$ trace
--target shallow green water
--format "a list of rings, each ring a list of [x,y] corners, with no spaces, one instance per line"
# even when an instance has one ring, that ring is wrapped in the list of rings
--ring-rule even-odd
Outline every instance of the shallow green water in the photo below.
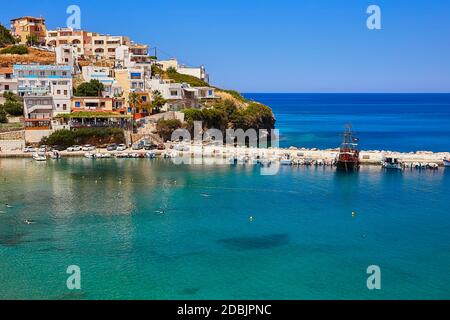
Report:
[[[364,167],[356,174],[340,174],[329,168],[282,168],[276,176],[261,176],[258,169],[250,166],[177,166],[163,160],[112,159],[95,161],[84,159],[67,159],[57,162],[37,163],[30,160],[4,160],[0,163],[0,299],[117,299],[379,299],[450,298],[450,217],[450,170],[426,171],[384,172],[379,167]],[[382,268],[382,290],[371,291],[366,288],[366,267],[376,264]],[[66,288],[66,268],[70,265],[80,265],[82,291],[72,292]],[[35,220],[35,224],[24,224],[25,219]]]

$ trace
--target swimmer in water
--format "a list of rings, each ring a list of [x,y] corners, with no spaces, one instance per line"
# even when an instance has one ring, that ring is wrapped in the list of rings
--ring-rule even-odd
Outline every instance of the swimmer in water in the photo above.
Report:
[[[203,194],[200,195],[203,197],[210,197],[211,195],[203,193]]]
[[[159,214],[165,214],[165,210],[161,209],[162,210],[156,210],[155,212]]]
[[[29,224],[34,224],[35,222],[31,220],[28,220],[28,219],[24,221],[26,224],[31,225]]]

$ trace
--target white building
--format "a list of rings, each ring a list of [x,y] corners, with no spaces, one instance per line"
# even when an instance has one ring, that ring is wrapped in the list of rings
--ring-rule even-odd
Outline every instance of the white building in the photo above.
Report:
[[[70,100],[73,94],[71,67],[63,65],[14,65],[13,68],[14,77],[17,78],[17,91],[20,96],[24,97],[28,97],[32,96],[45,98],[52,97],[52,115],[54,116],[61,113],[70,113]],[[43,102],[39,99],[29,99],[32,101]],[[27,105],[26,108],[32,108],[32,105]],[[33,110],[44,109],[42,108],[36,108]],[[49,104],[45,104],[46,108],[47,108]]]
[[[98,59],[115,59],[116,55],[116,49],[123,45],[129,45],[130,41],[128,37],[122,36],[100,35],[92,35],[92,55]]]
[[[17,80],[18,79],[14,78],[13,72],[13,68],[9,67],[5,67],[5,68],[0,67],[0,94],[2,94],[6,92],[11,92],[17,94]]]
[[[156,62],[161,66],[164,71],[167,71],[167,69],[171,68],[175,69],[178,73],[182,74],[189,75],[196,77],[206,82],[207,83],[209,83],[209,75],[208,75],[204,66],[196,67],[190,67],[179,64],[177,59],[170,59],[168,60],[163,60]]]
[[[75,46],[71,45],[60,45],[55,48],[56,60],[56,64],[61,65],[66,65],[72,67],[72,68],[71,72],[74,73],[75,68],[77,64],[77,49]]]
[[[116,66],[119,68],[135,68],[137,67],[148,68],[149,71],[151,66],[154,62],[148,54],[148,46],[141,44],[133,44],[129,45],[122,45],[117,48],[115,57],[116,61]]]
[[[155,78],[147,80],[147,89],[152,92],[159,91],[164,99],[168,101],[165,107],[166,110],[176,111],[185,108],[194,107],[198,107],[200,106],[199,102],[203,99],[217,99],[214,92],[215,89],[210,87],[191,87],[190,85],[183,83],[176,83],[171,80],[167,80]]]
[[[83,78],[85,82],[89,82],[92,80],[97,80],[102,83],[105,89],[102,93],[102,97],[113,97],[118,95],[122,95],[123,90],[112,75],[112,71],[109,67],[88,66],[84,66],[82,69]]]

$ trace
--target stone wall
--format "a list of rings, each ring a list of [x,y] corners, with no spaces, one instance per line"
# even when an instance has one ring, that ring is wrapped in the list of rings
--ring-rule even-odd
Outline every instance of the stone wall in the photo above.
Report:
[[[51,130],[25,130],[25,140],[27,144],[35,144],[40,142],[42,138],[49,136],[52,132]]]
[[[2,133],[0,133],[0,141],[5,140],[24,140],[25,136],[25,134],[23,130],[21,131],[13,131]]]
[[[21,150],[25,147],[25,143],[24,140],[0,140],[0,151],[17,151]]]

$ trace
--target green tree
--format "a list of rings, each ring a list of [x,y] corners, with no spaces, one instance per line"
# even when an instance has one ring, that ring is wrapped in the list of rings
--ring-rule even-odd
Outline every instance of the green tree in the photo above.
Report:
[[[167,100],[163,98],[163,97],[160,91],[156,90],[152,92],[152,99],[151,104],[152,102],[152,107],[155,111],[156,113],[160,113],[161,109],[167,102]]]
[[[4,111],[10,115],[13,116],[22,116],[24,111],[23,110],[23,103],[19,101],[10,100],[6,100],[6,101],[3,106]]]
[[[39,38],[36,34],[30,34],[32,35],[28,35],[26,39],[26,43],[28,46],[32,46],[41,44],[41,40]]]
[[[174,131],[182,127],[182,122],[176,119],[172,119],[170,120],[159,120],[156,127],[159,134],[164,140],[165,141],[171,140],[172,134]]]
[[[166,72],[170,74],[176,73],[177,71],[174,67],[170,67],[168,68],[167,68]]]
[[[132,119],[131,123],[133,131],[134,133],[135,127],[135,117],[136,111],[140,104],[141,100],[140,101],[140,96],[136,93],[133,92],[129,94],[128,99],[128,103],[131,109],[132,113]]]
[[[12,35],[9,30],[2,25],[0,23],[0,47],[2,47],[16,43],[16,39]]]
[[[89,82],[85,82],[81,84],[75,89],[74,96],[83,97],[98,97],[102,96],[102,92],[104,91],[104,85],[99,81],[95,79],[94,79]]]
[[[2,106],[0,104],[0,123],[7,123],[8,121],[7,114]]]

